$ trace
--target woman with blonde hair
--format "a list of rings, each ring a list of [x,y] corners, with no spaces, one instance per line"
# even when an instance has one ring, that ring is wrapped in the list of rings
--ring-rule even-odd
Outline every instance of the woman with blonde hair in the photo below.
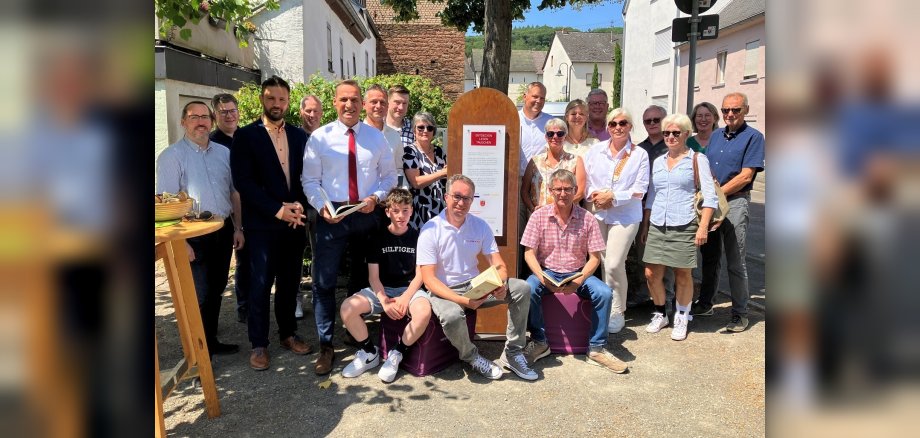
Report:
[[[616,108],[608,116],[607,128],[611,140],[596,143],[584,157],[587,176],[586,202],[597,220],[607,247],[602,254],[605,281],[613,290],[610,319],[608,325],[608,333],[618,333],[625,324],[626,297],[628,286],[625,264],[626,257],[635,237],[642,219],[642,199],[646,192],[649,179],[649,161],[647,152],[631,142],[630,133],[633,125],[631,116],[624,108]]]
[[[665,292],[663,282],[665,267],[674,268],[676,287],[676,308],[671,338],[678,341],[686,339],[688,323],[692,318],[690,311],[693,290],[691,270],[697,266],[697,248],[707,241],[710,221],[718,201],[708,160],[704,154],[693,151],[686,145],[692,126],[689,118],[682,114],[673,114],[664,118],[661,123],[664,141],[669,151],[653,162],[652,174],[639,237],[646,245],[643,259],[648,286],[655,306],[651,321],[645,330],[650,333],[656,333],[669,324],[665,309]],[[694,206],[697,174],[703,198],[702,211],[699,220]]]

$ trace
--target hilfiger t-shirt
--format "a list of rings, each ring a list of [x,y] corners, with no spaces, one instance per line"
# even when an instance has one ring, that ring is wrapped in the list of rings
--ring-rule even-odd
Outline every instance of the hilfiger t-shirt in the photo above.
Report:
[[[419,233],[410,227],[406,232],[398,236],[391,233],[385,226],[373,235],[370,242],[370,250],[367,255],[367,263],[379,264],[379,278],[384,287],[407,287],[415,275],[416,265],[416,247]]]

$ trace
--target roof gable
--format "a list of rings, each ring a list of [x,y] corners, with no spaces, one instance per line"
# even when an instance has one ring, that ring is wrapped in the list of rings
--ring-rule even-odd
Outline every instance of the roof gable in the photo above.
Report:
[[[621,35],[617,34],[593,32],[569,32],[557,31],[554,36],[560,43],[572,62],[598,63],[607,62],[613,62],[613,46],[615,42],[620,40]]]
[[[545,51],[519,50],[512,50],[511,57],[509,64],[509,72],[522,72],[542,74],[542,65],[547,52]],[[471,64],[474,71],[478,72],[482,71],[483,49],[471,49]]]

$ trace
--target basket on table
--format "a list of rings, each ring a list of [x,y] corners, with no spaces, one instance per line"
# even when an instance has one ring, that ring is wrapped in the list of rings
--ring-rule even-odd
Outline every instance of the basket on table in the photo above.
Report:
[[[180,219],[191,211],[194,201],[194,200],[190,198],[183,201],[176,202],[156,203],[155,206],[155,220],[156,222]]]

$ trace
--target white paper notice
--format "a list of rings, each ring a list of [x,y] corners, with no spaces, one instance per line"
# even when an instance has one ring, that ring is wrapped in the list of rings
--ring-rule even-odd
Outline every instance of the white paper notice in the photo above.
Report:
[[[505,125],[464,125],[463,132],[462,173],[472,179],[476,186],[476,191],[470,212],[488,223],[496,238],[504,235],[504,203],[505,155]]]

